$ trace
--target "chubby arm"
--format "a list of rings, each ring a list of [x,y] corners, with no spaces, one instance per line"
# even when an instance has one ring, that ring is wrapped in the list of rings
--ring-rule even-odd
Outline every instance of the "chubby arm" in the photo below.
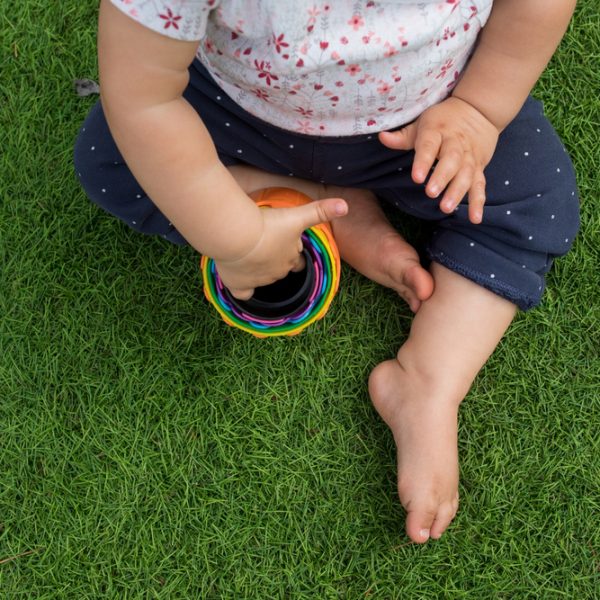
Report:
[[[173,40],[148,29],[126,16],[107,0],[102,0],[99,17],[98,52],[102,104],[107,120],[116,143],[135,177],[151,198],[195,249],[216,259],[234,260],[247,254],[256,244],[262,233],[263,226],[260,211],[241,189],[220,161],[209,134],[197,113],[182,96],[188,81],[188,68],[194,58],[198,43]]]
[[[316,224],[344,215],[349,207],[339,198],[323,199],[293,208],[261,209],[249,198],[219,158],[209,133],[195,110],[182,96],[188,82],[188,68],[194,57],[198,43],[170,39],[140,25],[117,9],[107,0],[102,0],[100,8],[98,49],[103,108],[112,134],[134,176],[155,203],[197,251],[213,258],[222,281],[236,298],[248,299],[255,287],[269,284],[291,271],[303,268],[301,233]]]
[[[416,183],[426,183],[425,191],[429,197],[436,198],[442,194],[440,209],[446,213],[451,213],[467,193],[469,202],[469,218],[474,223],[482,222],[485,199],[485,181],[484,170],[494,154],[499,134],[516,116],[562,38],[575,7],[575,0],[495,0],[490,17],[484,28],[472,57],[459,82],[449,98],[423,112],[417,120],[397,132],[384,132],[380,134],[381,142],[392,149],[415,149],[412,177]],[[437,159],[438,163],[429,177],[430,171]]]
[[[516,115],[551,58],[564,34],[575,9],[576,0],[495,0],[489,20],[482,32],[476,49],[461,79],[451,95],[466,101],[480,112],[501,131]]]

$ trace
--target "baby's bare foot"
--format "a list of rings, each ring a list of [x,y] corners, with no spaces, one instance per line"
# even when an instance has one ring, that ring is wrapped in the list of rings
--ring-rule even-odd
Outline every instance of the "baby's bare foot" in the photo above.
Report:
[[[398,474],[398,491],[401,502],[407,513],[406,522],[407,535],[415,542],[424,543],[430,538],[439,539],[456,514],[458,507],[457,402],[431,394],[417,381],[411,381],[397,360],[389,360],[378,365],[371,374],[369,380],[369,390],[374,406],[393,432],[397,448]]]
[[[348,215],[332,223],[337,244],[342,258],[355,269],[368,278],[384,286],[395,290],[409,305],[413,312],[417,312],[422,302],[430,297],[434,288],[433,278],[429,272],[421,266],[416,250],[402,238],[389,222],[380,208],[374,195],[366,190],[347,188],[335,188],[327,186],[325,191],[327,196],[341,196],[348,202],[349,208]]]
[[[417,312],[422,302],[430,297],[433,291],[434,285],[432,276],[420,263],[416,250],[401,237],[398,233],[394,232],[385,237],[379,237],[375,245],[368,249],[364,248],[364,262],[358,270],[370,279],[394,290],[406,301],[413,312]]]
[[[390,223],[381,209],[375,196],[368,190],[324,185],[301,179],[267,173],[248,166],[235,165],[228,168],[242,189],[248,193],[266,187],[292,187],[314,199],[322,199],[330,197],[340,197],[345,199],[349,206],[348,215],[331,222],[342,259],[366,277],[397,292],[409,305],[413,312],[417,312],[423,300],[427,299],[433,294],[434,284],[431,274],[421,266],[417,253],[414,248],[403,239]]]

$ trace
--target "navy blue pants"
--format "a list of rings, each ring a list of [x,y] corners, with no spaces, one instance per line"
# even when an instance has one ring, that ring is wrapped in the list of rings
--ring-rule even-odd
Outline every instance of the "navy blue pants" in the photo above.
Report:
[[[579,226],[579,207],[574,170],[561,141],[544,115],[541,103],[530,97],[515,119],[501,134],[495,154],[485,171],[487,182],[487,202],[482,223],[476,226],[468,220],[466,197],[451,215],[440,212],[438,203],[425,195],[424,186],[415,184],[410,176],[414,152],[387,149],[374,135],[334,138],[310,136],[288,132],[258,120],[233,102],[216,84],[199,62],[195,61],[190,68],[190,82],[184,95],[199,114],[211,134],[222,162],[226,165],[247,164],[275,174],[291,175],[328,184],[368,189],[400,211],[436,223],[426,249],[430,258],[527,310],[540,302],[544,287],[544,278],[554,258],[568,252]],[[75,168],[81,184],[92,201],[139,232],[160,235],[177,244],[186,244],[185,240],[153,203],[134,178],[114,142],[99,101],[91,111],[81,129],[75,147]]]

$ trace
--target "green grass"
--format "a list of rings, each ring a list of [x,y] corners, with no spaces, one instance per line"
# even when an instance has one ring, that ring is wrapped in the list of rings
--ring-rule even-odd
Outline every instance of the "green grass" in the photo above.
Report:
[[[582,228],[572,252],[554,265],[543,306],[517,318],[460,409],[461,510],[443,540],[420,547],[409,543],[403,532],[403,513],[396,496],[394,442],[367,399],[366,378],[374,364],[392,356],[407,335],[411,315],[391,294],[345,268],[340,293],[327,317],[296,338],[260,341],[225,326],[202,298],[195,252],[139,236],[88,203],[73,174],[71,156],[74,137],[94,99],[77,99],[71,88],[74,77],[97,77],[94,46],[96,3],[31,1],[0,4],[0,312],[0,598],[69,598],[597,598],[600,582],[600,449],[599,445],[600,397],[600,219],[598,215],[600,100],[600,24],[596,0],[581,0],[568,34],[536,90],[576,163],[582,200]]]

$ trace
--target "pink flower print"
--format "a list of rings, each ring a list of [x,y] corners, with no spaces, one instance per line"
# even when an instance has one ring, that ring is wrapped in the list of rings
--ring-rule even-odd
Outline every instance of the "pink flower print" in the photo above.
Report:
[[[242,54],[242,52],[241,48],[237,48],[234,53],[235,58],[240,58]],[[249,47],[243,50],[243,55],[247,56],[247,55],[251,54],[253,48]],[[222,52],[218,50],[217,53],[222,56]]]
[[[309,33],[313,31],[315,23],[316,23],[316,17],[322,12],[315,6],[313,6],[313,8],[308,10],[309,17],[307,25],[307,30]]]
[[[316,17],[322,12],[315,6],[307,11],[311,20],[316,20]]]
[[[449,70],[453,67],[454,62],[451,58],[446,61],[446,62],[441,68],[439,74],[434,78],[437,79],[444,78],[447,74]]]
[[[372,36],[373,38],[374,32],[370,32],[366,35],[362,36],[362,41],[365,45],[366,44],[370,43]]]
[[[456,35],[455,31],[450,30],[448,27],[446,27],[443,34],[442,38],[437,40],[436,45],[436,46],[440,46],[441,41],[448,41],[448,40]]]
[[[398,31],[400,34],[397,39],[401,44],[402,48],[408,45],[408,42],[404,36],[405,31],[406,31],[405,27],[400,27],[399,26]]]
[[[164,29],[169,29],[172,25],[175,29],[179,29],[178,21],[182,18],[181,15],[174,15],[171,9],[167,7],[167,13],[166,15],[158,13],[160,18],[166,21],[164,25]]]
[[[353,27],[354,31],[356,31],[361,27],[364,25],[364,21],[362,17],[358,14],[354,14],[351,19],[347,22],[347,24]]]
[[[365,74],[363,78],[357,80],[357,82],[359,85],[363,85],[368,82],[374,82],[375,80],[375,78],[367,73],[368,74]]]
[[[328,90],[324,92],[324,96],[329,97],[329,99],[333,104],[331,105],[336,106],[337,104],[335,103],[339,102],[339,96],[335,95],[334,94],[333,92]]]
[[[387,58],[389,58],[397,54],[398,52],[389,42],[387,42],[383,45],[386,49],[383,55]]]
[[[381,85],[377,88],[377,90],[380,94],[385,95],[389,94],[392,90],[392,86],[388,83],[383,81],[379,81]]]
[[[259,99],[265,101],[269,102],[268,101],[269,96],[268,95],[264,90],[260,89],[254,89],[253,92]]]
[[[313,127],[308,120],[304,120],[306,121],[298,121],[297,124],[297,131],[299,132],[308,134],[312,132],[314,128]],[[322,129],[322,126],[319,128]]]
[[[449,88],[453,88],[456,84],[458,80],[460,75],[459,71],[455,71],[453,78],[453,80],[449,83],[448,83],[446,87]]]
[[[311,109],[306,109],[303,107],[299,106],[294,109],[295,111],[300,113],[303,116],[309,116],[309,117],[313,115],[313,110]]]
[[[212,41],[211,40],[207,38],[204,44],[204,49],[207,54],[213,53],[215,52],[215,48]]]
[[[344,44],[342,45],[347,45],[349,42],[348,38],[345,36],[344,36],[340,38],[340,43]]]
[[[269,62],[261,61],[260,63],[255,59],[254,63],[257,70],[259,71],[258,76],[260,78],[264,78],[268,86],[272,85],[271,84],[271,80],[278,80],[278,76],[274,75],[270,71],[271,66]]]
[[[358,73],[362,71],[361,67],[357,64],[350,64],[352,65],[348,65],[348,66],[345,70],[350,76],[354,76],[358,74]]]
[[[284,34],[283,33],[278,36],[277,37],[274,33],[272,37],[272,42],[275,46],[276,51],[279,55],[281,53],[281,49],[289,47],[288,43],[284,41]],[[284,57],[285,57],[289,55],[284,55]]]

